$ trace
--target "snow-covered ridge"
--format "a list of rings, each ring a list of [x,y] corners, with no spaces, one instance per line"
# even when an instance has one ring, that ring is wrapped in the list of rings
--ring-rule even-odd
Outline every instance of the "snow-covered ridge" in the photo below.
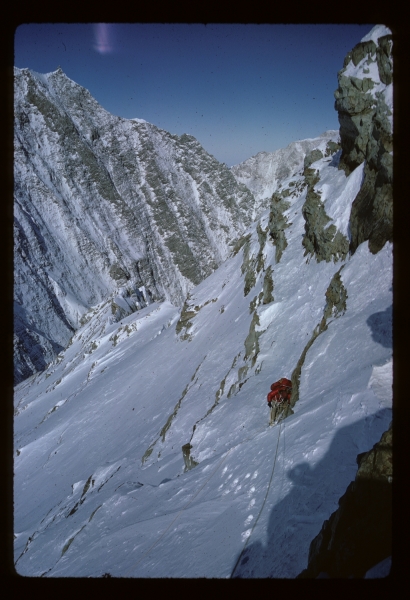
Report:
[[[390,35],[393,33],[392,32],[389,28],[384,25],[375,25],[368,34],[365,35],[361,40],[361,42],[372,41],[376,44],[376,47],[378,44],[378,39],[386,35]]]

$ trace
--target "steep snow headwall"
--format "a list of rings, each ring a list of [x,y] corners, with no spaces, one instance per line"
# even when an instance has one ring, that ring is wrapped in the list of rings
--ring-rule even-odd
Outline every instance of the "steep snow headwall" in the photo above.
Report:
[[[389,427],[392,417],[392,244],[388,242],[375,254],[362,242],[355,253],[331,253],[336,234],[348,239],[352,204],[363,186],[364,161],[349,174],[338,168],[341,151],[329,144],[329,152],[318,149],[303,159],[303,169],[283,180],[271,207],[238,238],[228,259],[189,292],[182,310],[168,302],[150,302],[147,288],[128,289],[138,278],[128,280],[85,315],[69,344],[47,368],[16,385],[14,399],[14,522],[15,568],[21,576],[54,577],[188,577],[295,578],[307,565],[310,544],[327,521],[326,538],[338,555],[338,540],[345,556],[350,553],[347,513],[332,518],[340,499],[356,475],[358,456],[362,480],[353,482],[359,496],[353,496],[360,552],[370,493],[375,519],[388,504],[374,494],[373,480],[389,490],[391,440],[383,436],[381,452],[367,453]],[[266,397],[272,382],[284,376],[293,380],[291,407],[284,420],[270,428]],[[129,263],[120,256],[107,268],[121,283]],[[40,253],[47,236],[33,226]],[[339,572],[360,577],[355,565]],[[369,565],[387,555],[385,549],[370,560]],[[383,538],[388,540],[389,520]]]
[[[365,162],[362,186],[353,204],[350,222],[351,239],[349,251],[354,252],[363,241],[369,240],[369,247],[372,252],[378,252],[386,242],[392,240],[392,198],[393,160],[392,107],[392,32],[384,26],[376,26],[346,56],[343,68],[338,75],[339,86],[335,93],[335,106],[339,116],[342,151],[339,167],[349,174],[361,164]]]
[[[193,137],[172,135],[140,119],[128,120],[111,115],[94,100],[89,92],[66,77],[60,69],[44,76],[25,69],[15,69],[15,338],[16,382],[43,368],[68,341],[86,311],[120,288],[126,287],[129,295],[144,287],[147,301],[167,299],[180,306],[190,289],[215,270],[228,255],[231,241],[238,237],[249,223],[254,201],[253,196],[245,186],[237,183],[228,168],[206,152]]]

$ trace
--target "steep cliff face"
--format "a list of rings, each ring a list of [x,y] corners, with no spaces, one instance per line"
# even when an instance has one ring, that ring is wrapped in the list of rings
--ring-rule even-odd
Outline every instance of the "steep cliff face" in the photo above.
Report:
[[[392,555],[392,423],[389,428],[369,452],[358,454],[357,461],[359,466],[355,479],[348,487],[345,494],[339,499],[339,508],[324,523],[321,530],[310,545],[308,567],[298,576],[302,578],[333,577],[345,577],[361,578],[373,567]]]
[[[180,306],[189,290],[212,272],[228,255],[231,243],[250,222],[254,199],[246,187],[237,183],[228,168],[209,155],[193,137],[172,135],[140,119],[126,120],[109,114],[93,99],[89,92],[66,77],[61,69],[43,76],[25,69],[15,69],[15,374],[16,382],[43,368],[67,343],[87,310],[115,292],[126,297],[144,294],[145,302],[167,299]]]
[[[335,107],[339,114],[342,153],[339,166],[348,175],[364,162],[363,184],[353,204],[350,222],[350,251],[354,252],[363,241],[369,240],[369,249],[374,253],[378,252],[386,242],[392,240],[392,170],[393,164],[392,151],[393,147],[392,128],[392,32],[384,26],[376,26],[346,56],[343,68],[338,75],[339,86],[335,93]]]

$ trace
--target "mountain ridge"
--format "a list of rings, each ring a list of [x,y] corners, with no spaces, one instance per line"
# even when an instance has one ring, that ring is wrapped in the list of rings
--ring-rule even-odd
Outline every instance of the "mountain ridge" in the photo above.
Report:
[[[303,169],[305,156],[316,148],[325,153],[330,151],[326,149],[329,142],[337,143],[339,136],[339,130],[329,130],[315,138],[309,138],[292,142],[287,146],[274,152],[261,152],[230,168],[238,182],[243,183],[250,189],[256,199],[254,215],[269,208],[271,195],[280,187],[281,181]]]

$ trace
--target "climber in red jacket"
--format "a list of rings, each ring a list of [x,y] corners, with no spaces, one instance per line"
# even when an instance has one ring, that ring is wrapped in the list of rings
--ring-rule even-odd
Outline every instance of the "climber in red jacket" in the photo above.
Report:
[[[267,400],[270,411],[270,425],[272,425],[280,413],[284,412],[284,419],[286,416],[288,411],[288,407],[290,403],[292,384],[290,380],[286,378],[282,378],[271,385],[271,390],[267,396]]]

